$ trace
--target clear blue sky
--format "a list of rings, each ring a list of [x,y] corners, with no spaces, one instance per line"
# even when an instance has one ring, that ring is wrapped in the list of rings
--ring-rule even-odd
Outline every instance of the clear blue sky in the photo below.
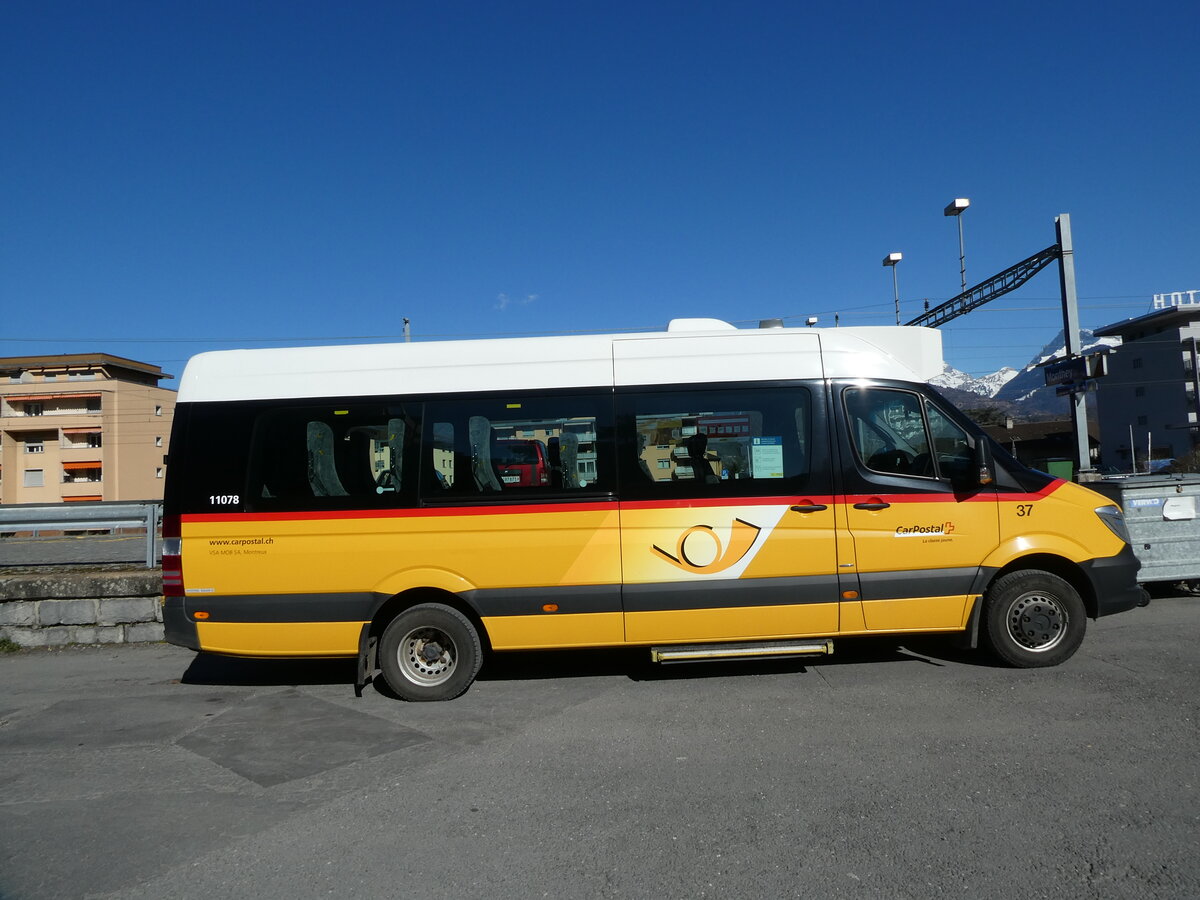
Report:
[[[850,4],[655,2],[436,3],[46,2],[0,8],[3,226],[0,233],[1,355],[104,351],[157,363],[176,376],[192,353],[215,348],[395,338],[408,315],[415,339],[551,332],[656,329],[677,316],[711,316],[748,324],[761,318],[820,316],[821,325],[894,323],[891,278],[880,259],[891,250],[905,253],[898,274],[905,319],[959,291],[957,231],[941,208],[956,195],[972,199],[964,220],[969,285],[1053,243],[1055,214],[1071,213],[1083,325],[1096,326],[1147,312],[1152,293],[1200,288],[1200,8],[1191,2]],[[1053,266],[1019,291],[943,328],[948,361],[976,375],[1024,362],[1061,327]]]

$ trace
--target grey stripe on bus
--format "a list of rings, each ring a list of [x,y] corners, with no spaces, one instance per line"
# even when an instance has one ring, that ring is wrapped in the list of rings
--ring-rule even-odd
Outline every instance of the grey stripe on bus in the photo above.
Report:
[[[956,568],[859,573],[861,597],[865,601],[903,599],[917,597],[962,596],[972,592],[980,570],[978,566]]]
[[[841,602],[840,590],[852,588],[852,578],[840,583],[836,574],[772,578],[689,581],[644,584],[552,586],[469,590],[458,595],[481,617],[546,615],[545,605],[556,605],[555,614],[617,613],[817,604]],[[217,595],[189,596],[184,603],[188,613],[205,610],[213,622],[266,623],[370,621],[388,597],[370,592],[221,596]],[[980,567],[902,572],[859,573],[860,587],[863,602],[979,593]]]

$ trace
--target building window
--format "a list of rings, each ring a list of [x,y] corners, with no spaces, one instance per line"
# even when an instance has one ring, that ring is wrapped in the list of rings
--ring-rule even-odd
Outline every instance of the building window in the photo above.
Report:
[[[44,473],[42,469],[26,469],[24,472],[24,487],[44,487]]]
[[[62,483],[94,483],[102,481],[102,469],[99,463],[80,464],[66,463],[64,467]]]
[[[155,436],[155,447],[163,447],[163,440],[162,436]]]
[[[102,445],[102,436],[100,432],[94,432],[86,434],[86,443],[88,448],[100,448]]]
[[[86,411],[89,413],[97,413],[101,411],[101,402],[100,398],[88,398],[86,401]]]
[[[670,469],[670,459],[660,459],[656,461],[658,469]]]
[[[155,477],[159,479],[163,478],[164,471],[162,467],[156,467],[155,472]]]
[[[160,405],[156,405],[154,411],[155,416],[162,416],[163,407]]]
[[[25,441],[25,453],[46,453],[46,445],[40,441]]]
[[[44,414],[44,404],[40,402],[26,402],[24,405],[24,411],[26,416],[40,416]]]

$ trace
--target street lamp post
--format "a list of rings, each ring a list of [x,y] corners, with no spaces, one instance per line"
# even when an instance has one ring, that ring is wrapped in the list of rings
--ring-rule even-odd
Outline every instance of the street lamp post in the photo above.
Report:
[[[896,324],[900,325],[901,321],[900,312],[900,304],[898,292],[898,283],[896,269],[898,262],[902,260],[902,253],[898,252],[892,252],[882,259],[882,265],[891,268],[893,281],[895,308]]]
[[[944,216],[952,216],[957,219],[960,250],[960,275],[962,292],[966,291],[965,264],[965,257],[963,233],[962,214],[971,204],[968,198],[956,198],[944,208]]]

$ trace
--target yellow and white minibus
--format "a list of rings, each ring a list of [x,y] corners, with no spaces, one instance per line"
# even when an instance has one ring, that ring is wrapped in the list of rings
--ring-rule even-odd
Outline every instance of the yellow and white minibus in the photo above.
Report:
[[[667,332],[211,352],[193,357],[182,374],[173,427],[164,513],[164,620],[168,640],[199,651],[254,657],[358,657],[361,685],[378,671],[396,696],[412,700],[450,699],[469,688],[487,652],[643,646],[657,662],[831,653],[837,637],[892,633],[959,633],[1017,667],[1053,665],[1070,658],[1083,639],[1087,619],[1130,609],[1143,601],[1120,509],[1081,486],[1024,468],[925,383],[943,370],[939,331],[904,327],[740,329],[708,319],[672,321]],[[515,450],[536,445],[544,463],[534,478],[512,462]]]

